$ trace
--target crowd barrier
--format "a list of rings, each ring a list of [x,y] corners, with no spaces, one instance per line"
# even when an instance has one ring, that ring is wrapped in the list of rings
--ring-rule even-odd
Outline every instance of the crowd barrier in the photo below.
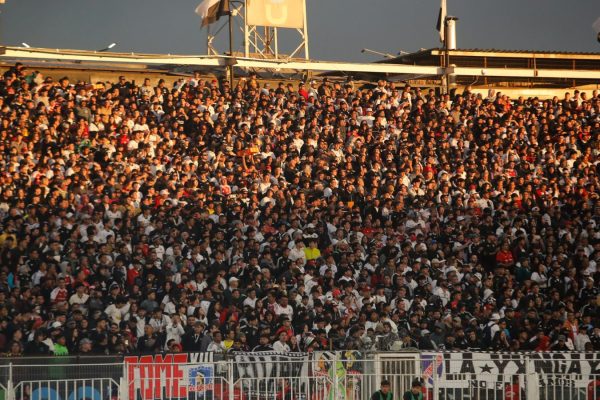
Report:
[[[600,353],[540,353],[430,352],[361,353],[356,351],[339,352],[291,353],[284,354],[271,352],[214,354],[210,353],[179,353],[126,356],[118,359],[106,357],[0,359],[0,400],[168,400],[183,399],[206,400],[369,400],[384,378],[390,381],[394,399],[400,399],[416,379],[421,381],[422,400],[600,400]]]

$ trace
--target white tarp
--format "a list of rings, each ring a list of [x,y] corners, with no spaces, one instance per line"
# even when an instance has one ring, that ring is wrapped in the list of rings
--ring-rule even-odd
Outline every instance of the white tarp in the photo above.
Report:
[[[304,4],[305,0],[246,0],[246,15],[248,25],[277,27],[288,28],[296,28],[300,29],[304,28],[305,15],[304,17],[305,8]]]

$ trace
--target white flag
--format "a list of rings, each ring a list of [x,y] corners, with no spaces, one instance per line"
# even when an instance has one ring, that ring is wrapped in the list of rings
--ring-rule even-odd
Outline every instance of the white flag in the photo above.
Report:
[[[215,21],[216,17],[219,7],[220,0],[204,0],[196,7],[195,13],[199,15],[202,19],[201,26],[205,26]]]
[[[440,40],[443,44],[445,40],[445,21],[447,13],[446,10],[446,0],[441,0],[441,3],[438,18],[437,25],[437,29],[439,33],[440,39]]]
[[[600,33],[600,18],[598,18],[594,23],[592,26],[594,30],[596,33]]]

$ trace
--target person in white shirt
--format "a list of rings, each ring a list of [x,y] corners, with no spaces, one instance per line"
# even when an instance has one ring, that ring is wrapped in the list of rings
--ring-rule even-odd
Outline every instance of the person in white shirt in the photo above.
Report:
[[[167,343],[172,339],[176,341],[177,343],[181,343],[181,339],[185,332],[181,322],[180,316],[175,314],[171,318],[171,322],[167,325],[166,330],[165,350],[168,350],[168,346]]]
[[[226,347],[222,341],[222,336],[221,332],[217,331],[216,330],[213,334],[213,341],[209,344],[207,348],[207,352],[211,352],[222,353],[226,351]]]
[[[591,343],[591,340],[586,329],[580,329],[575,337],[574,344],[574,346],[576,351],[582,351],[580,352],[586,351],[586,345],[587,343]]]
[[[105,310],[105,314],[109,317],[111,321],[118,324],[122,321],[124,316],[128,313],[131,304],[127,302],[124,298],[119,296],[114,304],[109,305]]]
[[[86,292],[86,288],[82,283],[76,287],[76,292],[72,295],[70,297],[68,301],[71,307],[76,306],[82,311],[85,316],[87,313],[87,303],[89,299],[89,295]]]
[[[279,302],[275,304],[274,309],[274,311],[277,317],[284,315],[291,319],[293,318],[293,309],[288,303],[288,297],[284,295],[279,299]]]
[[[437,296],[441,299],[443,306],[445,307],[450,300],[450,295],[451,297],[450,291],[449,291],[447,286],[447,282],[445,278],[439,278],[436,282],[436,286],[434,290],[433,289],[433,294]]]
[[[288,339],[288,337],[287,333],[283,332],[281,332],[279,336],[279,340],[274,343],[273,348],[274,351],[284,353],[290,352],[290,348],[288,344],[286,343]]]
[[[163,314],[162,309],[158,308],[152,312],[153,314],[148,323],[150,325],[153,327],[155,332],[164,332],[166,328],[169,324],[171,322],[169,317]]]
[[[306,262],[306,255],[304,251],[305,246],[303,242],[299,240],[295,242],[295,246],[293,246],[288,257],[289,257],[290,260],[295,261],[299,259],[303,260],[301,261],[303,266]]]
[[[248,306],[253,309],[256,307],[257,296],[256,295],[256,290],[254,289],[250,289],[248,293],[248,298],[247,296],[245,300],[244,298],[243,306]]]

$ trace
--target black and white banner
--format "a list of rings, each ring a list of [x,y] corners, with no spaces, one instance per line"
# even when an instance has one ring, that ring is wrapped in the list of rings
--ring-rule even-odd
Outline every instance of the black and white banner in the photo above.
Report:
[[[289,353],[267,352],[257,352],[253,353],[234,353],[233,357],[234,361],[234,379],[261,379],[302,376],[308,376],[309,369],[308,353]]]
[[[293,394],[306,392],[308,386],[309,366],[309,353],[304,353],[254,352],[256,353],[233,353],[233,366],[234,382],[240,382],[244,394],[251,397],[272,398],[285,398]]]
[[[435,365],[433,369],[437,375],[437,380],[440,387],[454,388],[479,386],[502,385],[514,382],[516,378],[522,380],[527,376],[529,380],[536,379],[541,387],[547,386],[586,387],[592,379],[600,379],[600,353],[551,353],[547,352],[525,353],[505,353],[449,352],[440,354],[441,353],[422,353],[423,367],[426,367],[425,362],[431,363],[433,359],[437,359],[437,364],[441,361],[442,365]]]

